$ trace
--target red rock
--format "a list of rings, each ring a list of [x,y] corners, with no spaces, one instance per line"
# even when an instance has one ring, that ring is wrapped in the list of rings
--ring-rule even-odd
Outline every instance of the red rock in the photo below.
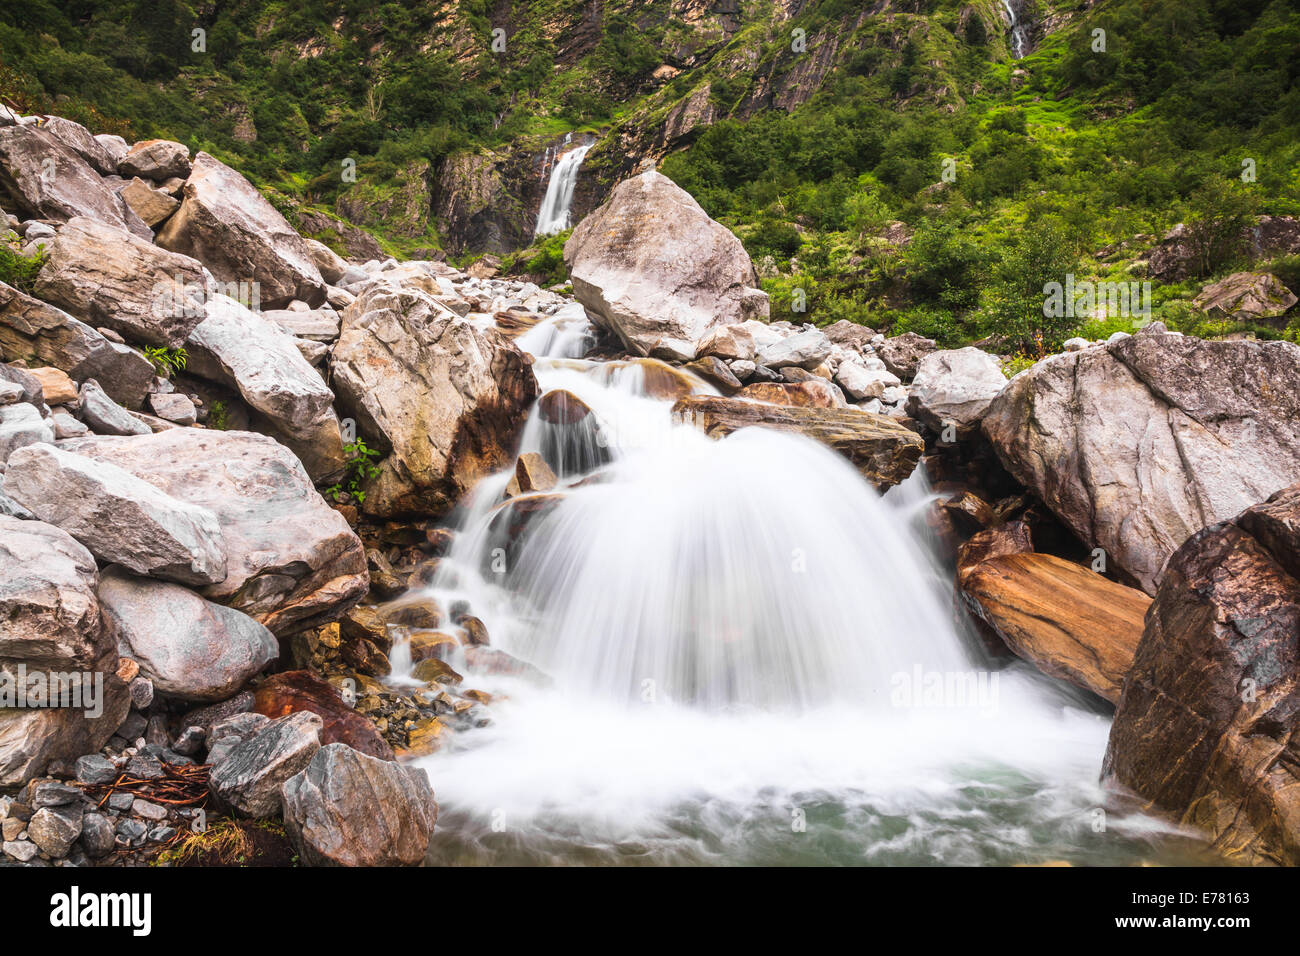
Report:
[[[369,720],[347,705],[332,686],[309,671],[300,670],[280,673],[267,678],[255,690],[253,711],[273,719],[300,711],[308,711],[321,717],[323,724],[320,735],[321,744],[342,743],[370,756],[386,760],[394,759],[393,750]]]

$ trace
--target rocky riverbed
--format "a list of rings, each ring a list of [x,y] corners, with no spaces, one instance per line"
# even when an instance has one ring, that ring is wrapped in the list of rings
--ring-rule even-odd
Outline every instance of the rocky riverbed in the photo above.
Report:
[[[897,621],[914,611],[928,633],[978,631],[978,667],[994,672],[1016,657],[1075,689],[1087,714],[1114,715],[1103,775],[1112,792],[1169,821],[1196,826],[1213,848],[1236,862],[1299,863],[1294,702],[1300,657],[1300,348],[1284,342],[1202,341],[1150,326],[1048,357],[1008,380],[1001,358],[974,347],[947,351],[914,334],[890,337],[844,320],[821,328],[775,319],[742,244],[671,181],[652,170],[627,179],[578,226],[566,247],[571,290],[425,261],[349,261],[297,233],[239,172],[175,142],[126,143],[59,118],[0,114],[0,176],[9,245],[34,263],[30,280],[0,287],[0,817],[5,862],[31,865],[250,862],[334,865],[421,864],[436,838],[438,757],[491,732],[515,688],[565,686],[574,676],[536,618],[531,640],[470,598],[468,554],[521,593],[537,583],[527,559],[541,528],[563,539],[565,515],[598,513],[619,524],[620,487],[642,507],[655,501],[618,469],[629,421],[691,446],[735,449],[717,480],[749,512],[726,533],[772,532],[805,513],[821,524],[798,533],[842,545],[873,579],[901,575]],[[909,659],[905,633],[853,638],[878,608],[807,608],[872,584],[823,567],[815,584],[791,586],[803,617],[721,606],[735,580],[726,548],[704,552],[689,619],[670,619],[693,656],[718,626],[722,644],[761,640],[762,655],[723,652],[690,691],[696,703],[818,705],[853,695],[847,674]],[[875,497],[927,474],[935,488],[923,508],[949,604],[925,590],[917,543],[900,539]],[[797,510],[803,488],[766,485],[786,454],[829,474],[818,512]],[[623,548],[663,558],[655,523],[672,523],[666,501],[650,523],[625,520]],[[622,419],[577,393],[594,381],[626,384]],[[635,642],[626,619],[592,640]],[[788,545],[762,534],[744,540],[750,553]],[[607,643],[584,643],[574,620],[568,638],[595,657]],[[460,543],[479,528],[492,548]],[[965,661],[954,638],[939,657]],[[711,529],[709,513],[680,520]],[[662,606],[684,589],[668,580]]]

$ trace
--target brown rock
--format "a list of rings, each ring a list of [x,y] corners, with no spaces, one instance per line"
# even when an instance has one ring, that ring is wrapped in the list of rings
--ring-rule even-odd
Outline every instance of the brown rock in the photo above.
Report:
[[[1087,569],[1054,556],[1039,554],[1012,554],[989,559],[965,571],[960,584],[964,600],[973,612],[1001,635],[1011,649],[1045,673],[1096,693],[1113,703],[1119,700],[1122,680],[1132,664],[1150,598],[1141,592],[1115,583]]]
[[[299,711],[307,711],[317,714],[323,720],[320,735],[321,744],[342,743],[370,756],[385,760],[394,760],[392,749],[372,723],[346,703],[333,686],[307,671],[299,670],[272,675],[257,686],[252,710],[273,719]]]
[[[509,497],[524,494],[547,492],[555,488],[558,479],[540,454],[533,452],[528,452],[518,457],[516,463],[515,474],[508,484],[505,493]]]
[[[1295,484],[1228,521],[1205,528],[1186,541],[1169,560],[1112,725],[1102,779],[1124,785],[1154,806],[1211,834],[1215,848],[1242,862],[1300,866],[1300,655],[1300,486]]]
[[[747,386],[736,393],[735,398],[743,398],[770,404],[808,408],[841,409],[848,407],[841,391],[832,384],[819,379],[812,379],[796,383],[756,383]]]
[[[78,396],[77,386],[66,373],[56,368],[48,367],[27,369],[32,375],[39,380],[42,386],[45,403],[52,406],[74,402]]]

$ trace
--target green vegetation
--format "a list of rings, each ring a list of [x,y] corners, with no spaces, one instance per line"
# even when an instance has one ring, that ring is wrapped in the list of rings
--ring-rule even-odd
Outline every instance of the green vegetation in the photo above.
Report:
[[[0,242],[0,281],[5,283],[27,294],[32,294],[35,279],[48,257],[43,249],[37,255],[26,257],[6,242]]]
[[[171,348],[164,347],[144,346],[143,351],[145,356],[155,367],[162,376],[170,376],[170,374],[184,371],[188,361],[188,355],[184,347]]]
[[[887,331],[914,330],[950,345],[973,341],[1038,354],[1108,318],[1048,319],[1041,314],[1042,282],[1049,277],[1128,282],[1134,262],[1175,223],[1185,223],[1198,281],[1248,264],[1269,266],[1294,290],[1300,275],[1296,262],[1254,263],[1242,229],[1258,216],[1300,214],[1300,10],[1294,0],[1111,0],[1091,7],[1067,0],[1035,0],[1034,14],[1064,23],[1024,59],[1010,60],[999,4],[991,0],[915,0],[867,17],[851,0],[813,0],[787,21],[769,0],[744,4],[741,27],[728,35],[715,17],[688,24],[674,18],[670,0],[607,0],[595,15],[585,0],[370,5],[356,0],[250,0],[196,7],[173,0],[32,0],[0,8],[0,89],[20,109],[58,112],[105,132],[168,136],[217,154],[256,180],[280,208],[328,211],[377,231],[387,252],[442,246],[431,202],[444,159],[476,149],[541,148],[566,132],[599,132],[584,173],[604,183],[626,173],[627,143],[648,147],[687,104],[710,112],[660,167],[740,236],[758,264],[776,317],[827,324],[845,317]],[[1153,318],[1186,331],[1216,329],[1188,305],[1200,285],[1155,288]],[[550,237],[507,258],[509,270],[563,282],[562,237]],[[1257,332],[1295,337],[1294,322]]]
[[[337,502],[350,500],[358,504],[364,503],[365,493],[361,486],[368,480],[375,477],[380,473],[376,463],[382,456],[379,451],[367,447],[363,439],[359,437],[352,442],[345,445],[344,452],[346,463],[346,472],[341,481],[325,489],[323,493]]]

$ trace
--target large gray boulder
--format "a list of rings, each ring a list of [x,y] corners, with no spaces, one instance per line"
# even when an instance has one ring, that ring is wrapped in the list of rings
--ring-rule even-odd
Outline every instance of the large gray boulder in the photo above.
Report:
[[[3,479],[3,492],[41,520],[65,530],[102,561],[119,563],[137,573],[199,586],[222,581],[226,576],[225,548],[217,519],[209,510],[171,497],[153,485],[112,464],[64,451],[46,443],[21,448],[11,455]]]
[[[334,394],[296,346],[294,338],[262,315],[256,314],[225,295],[213,295],[208,300],[205,318],[191,333],[186,345],[190,360],[186,371],[238,390],[249,406],[264,415],[302,460],[309,473],[320,482],[340,472],[345,465],[339,424],[333,409]]]
[[[209,779],[209,788],[219,801],[243,816],[261,818],[276,816],[281,812],[281,787],[292,777],[307,766],[320,747],[319,735],[323,722],[320,716],[304,709],[272,721],[250,737],[235,745],[213,769]]]
[[[137,662],[159,692],[184,701],[211,702],[229,698],[280,654],[278,642],[271,632],[247,615],[228,607],[208,601],[188,589],[175,584],[136,577],[115,566],[104,571],[98,587],[98,597],[104,618],[116,634],[119,654]]]
[[[59,702],[80,705],[0,709],[0,787],[17,786],[44,772],[52,760],[69,762],[86,753],[97,751],[120,726],[131,704],[126,685],[113,674],[118,660],[113,636],[104,626],[95,590],[99,578],[93,556],[65,532],[45,523],[0,515],[0,666],[15,677],[25,671],[62,674],[94,673],[78,692],[82,698]]]
[[[566,243],[564,253],[576,298],[584,305],[593,321],[615,333],[629,351],[644,356],[689,360],[696,358],[697,344],[712,328],[769,316],[768,296],[759,290],[755,267],[738,239],[723,226],[710,218],[690,195],[660,173],[651,170],[618,183],[608,200],[580,223]]]
[[[1008,383],[998,358],[975,347],[933,352],[920,359],[905,408],[909,415],[941,434],[951,425],[959,436],[969,435],[978,426],[993,400]]]
[[[176,498],[207,509],[216,515],[227,548],[226,580],[203,589],[205,597],[245,612],[278,634],[288,634],[336,619],[363,596],[370,583],[362,544],[343,517],[325,503],[296,457],[275,439],[247,432],[175,428],[151,434],[121,438],[95,437],[65,440],[65,449],[117,465]]]
[[[116,174],[116,161],[106,148],[85,127],[78,123],[59,116],[47,116],[41,125],[42,129],[50,133],[67,147],[71,149],[103,176]]]
[[[1229,319],[1237,321],[1259,321],[1280,316],[1297,303],[1297,296],[1275,276],[1266,272],[1238,272],[1205,286],[1193,301],[1193,305],[1216,319]]]
[[[153,139],[134,143],[119,160],[117,170],[122,175],[128,177],[137,176],[161,182],[176,177],[184,178],[190,174],[191,168],[188,148],[183,144],[172,141]]]
[[[434,301],[440,289],[429,275],[399,285],[380,279],[367,284],[342,315],[342,333],[331,354],[331,379],[342,411],[357,420],[359,434],[386,454],[377,477],[366,484],[364,511],[385,516],[413,513],[436,514],[448,511],[479,479],[509,464],[525,414],[539,393],[530,358],[495,328],[482,329]]]
[[[439,811],[425,770],[367,756],[343,743],[332,743],[317,751],[306,768],[283,784],[282,795],[285,828],[303,863],[315,866],[415,866],[424,859]]]
[[[0,282],[0,352],[7,361],[22,360],[32,367],[49,366],[62,370],[78,383],[94,377],[113,399],[132,408],[139,408],[156,374],[153,365],[140,353],[122,344],[110,341],[93,328],[61,310]]]
[[[1090,547],[1100,547],[1148,593],[1155,593],[1165,561],[1190,535],[1208,525],[1225,520],[1300,479],[1300,346],[1284,342],[1206,341],[1153,329],[1110,343],[1052,357],[1015,377],[990,407],[982,428],[1006,467]]]
[[[95,169],[51,131],[32,125],[0,126],[0,190],[6,194],[12,207],[23,217],[64,221],[79,217],[86,217],[127,232],[147,241],[152,238],[152,232],[105,183]]]
[[[303,239],[246,178],[206,153],[199,152],[185,185],[181,207],[168,219],[156,238],[159,246],[199,259],[222,282],[257,282],[262,307],[281,308],[296,298],[314,306],[325,302],[326,285]]]
[[[87,218],[74,218],[60,229],[49,250],[49,258],[37,276],[34,288],[39,298],[57,305],[92,326],[109,328],[130,340],[157,346],[180,347],[203,317],[207,280],[203,267],[192,258],[167,251],[113,227]]]

